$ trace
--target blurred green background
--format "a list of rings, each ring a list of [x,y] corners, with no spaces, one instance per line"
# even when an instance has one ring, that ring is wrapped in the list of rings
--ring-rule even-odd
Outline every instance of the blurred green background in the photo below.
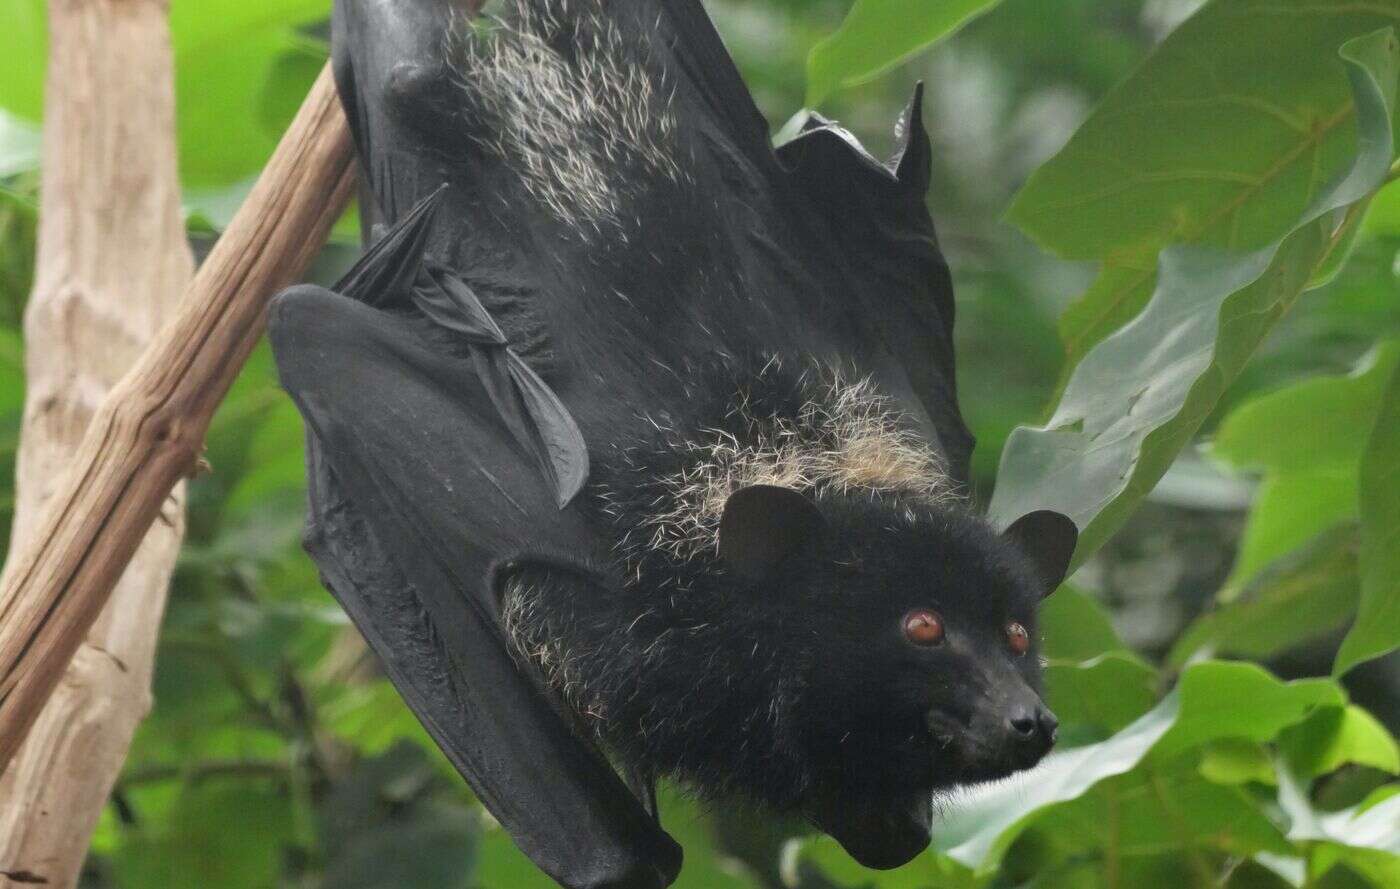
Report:
[[[862,871],[802,827],[738,807],[703,810],[670,788],[662,818],[687,851],[680,887],[877,887],[1400,886],[1400,754],[1400,658],[1368,656],[1394,648],[1395,577],[1385,568],[1386,497],[1400,502],[1400,396],[1400,198],[1393,187],[1337,216],[1336,248],[1317,261],[1315,288],[1292,296],[1250,360],[1203,412],[1204,420],[1117,532],[1049,603],[1045,629],[1050,701],[1066,725],[1061,750],[1038,778],[948,800],[932,853],[888,875]],[[963,409],[977,436],[977,496],[989,499],[1011,429],[1047,420],[1077,361],[1146,303],[1159,248],[1183,240],[1251,250],[1289,231],[1306,201],[1357,155],[1353,106],[1338,49],[1344,40],[1400,20],[1400,2],[1186,0],[867,0],[710,0],[709,7],[776,134],[807,104],[842,122],[882,156],[914,82],[925,81],[935,167],[929,202],[957,282],[959,379]],[[141,728],[95,839],[83,880],[86,887],[395,887],[514,889],[550,886],[483,811],[408,713],[298,547],[303,505],[302,426],[260,347],[212,425],[206,454],[215,471],[190,484],[188,532],[162,634],[152,715]],[[173,11],[182,171],[192,243],[206,250],[255,177],[325,59],[326,0],[175,0]],[[0,0],[0,321],[0,519],[7,531],[23,389],[20,323],[33,269],[43,57],[42,0]],[[356,257],[354,220],[345,221],[314,270],[327,281]],[[1355,657],[1334,671],[1334,656],[1360,607]],[[1296,164],[1311,169],[1304,184],[1257,173]],[[1318,127],[1335,106],[1336,135]]]

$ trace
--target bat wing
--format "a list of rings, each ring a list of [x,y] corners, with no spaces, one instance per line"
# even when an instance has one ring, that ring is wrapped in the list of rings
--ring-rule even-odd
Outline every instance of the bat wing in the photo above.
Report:
[[[657,413],[684,408],[684,386],[666,384],[716,353],[814,355],[872,376],[945,452],[954,475],[964,480],[972,441],[958,409],[953,358],[951,281],[925,202],[931,151],[917,95],[902,119],[900,147],[890,162],[875,161],[846,130],[815,117],[805,133],[775,152],[764,120],[699,0],[645,0],[606,4],[521,0],[522,14],[551,15],[558,51],[517,59],[504,88],[499,59],[463,48],[465,27],[442,1],[337,0],[334,39],[337,77],[380,219],[392,222],[446,182],[443,208],[428,235],[428,252],[466,278],[510,339],[573,411],[590,446],[608,445],[643,403]],[[623,96],[588,91],[608,73],[631,84]],[[570,48],[570,28],[587,29],[593,54]],[[651,104],[627,105],[630,95],[652,95]],[[555,84],[547,90],[519,86],[531,82]],[[558,107],[579,115],[553,120]]]
[[[820,221],[821,237],[812,238],[811,243],[826,243],[824,255],[838,266],[830,274],[853,303],[866,336],[879,343],[903,371],[910,391],[929,416],[935,437],[948,459],[953,477],[966,483],[974,440],[961,415],[957,400],[953,334],[955,307],[951,274],[939,245],[926,197],[930,179],[931,143],[922,121],[923,87],[919,85],[896,126],[898,144],[893,157],[884,163],[872,157],[850,132],[814,114],[798,137],[778,148],[778,156],[797,190],[796,213]]]
[[[280,375],[307,423],[310,500],[307,545],[330,588],[383,661],[388,674],[438,744],[526,853],[544,870],[567,886],[666,886],[679,869],[680,848],[657,827],[598,752],[571,730],[533,676],[518,670],[498,626],[492,577],[497,567],[547,541],[551,548],[585,563],[600,545],[574,510],[559,510],[555,488],[511,427],[531,415],[526,406],[512,419],[494,388],[511,383],[510,371],[487,361],[484,377],[475,362],[434,347],[414,320],[322,288],[302,286],[283,293],[273,301],[270,329]],[[409,216],[340,285],[353,293],[379,297],[422,287],[434,277],[413,260],[421,241],[412,231],[427,215]]]
[[[933,151],[923,120],[923,85],[919,85],[896,125],[897,145],[892,158],[883,162],[874,158],[848,130],[813,114],[798,137],[773,150],[766,122],[699,0],[678,0],[663,5],[675,32],[667,44],[682,79],[692,85],[713,128],[766,179],[775,198],[767,229],[794,232],[782,245],[793,260],[815,273],[812,283],[849,307],[848,316],[831,315],[833,324],[855,323],[869,347],[860,362],[882,376],[889,388],[912,397],[927,414],[933,436],[947,456],[953,476],[965,483],[974,442],[957,402],[953,334],[955,308],[951,272],[941,251],[927,203]],[[898,368],[880,368],[887,361]]]

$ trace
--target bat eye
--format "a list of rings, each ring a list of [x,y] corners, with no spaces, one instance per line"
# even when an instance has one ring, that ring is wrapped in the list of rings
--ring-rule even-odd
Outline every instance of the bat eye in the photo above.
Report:
[[[903,622],[903,630],[906,638],[913,644],[926,647],[940,644],[944,638],[944,628],[942,620],[936,612],[926,609],[917,609],[906,615]]]
[[[1030,636],[1022,624],[1013,621],[1007,624],[1005,629],[1009,647],[1013,653],[1019,656],[1027,653],[1030,648]]]

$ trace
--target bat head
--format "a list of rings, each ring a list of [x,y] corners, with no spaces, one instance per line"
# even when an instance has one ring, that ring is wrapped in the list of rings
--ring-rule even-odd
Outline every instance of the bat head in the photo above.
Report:
[[[1035,765],[1054,745],[1057,721],[1041,697],[1036,617],[1040,601],[1064,579],[1076,536],[1072,522],[1055,512],[1032,513],[1000,535],[963,508],[933,505],[900,496],[827,492],[814,499],[790,489],[756,486],[735,493],[726,505],[720,533],[720,559],[746,583],[762,587],[764,600],[787,604],[792,618],[779,640],[803,677],[791,710],[799,728],[794,734],[814,780],[805,807],[811,817],[865,865],[889,867],[904,863],[927,844],[933,794],[957,786],[998,779]]]

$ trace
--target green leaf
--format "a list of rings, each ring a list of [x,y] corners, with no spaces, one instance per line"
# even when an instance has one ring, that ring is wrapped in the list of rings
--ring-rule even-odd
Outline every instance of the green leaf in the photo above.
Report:
[[[1334,681],[1326,679],[1305,679],[1282,683],[1257,665],[1239,662],[1207,661],[1188,667],[1183,673],[1175,693],[1181,697],[1181,716],[1153,751],[1155,757],[1170,757],[1206,742],[1224,738],[1237,738],[1260,742],[1270,741],[1284,728],[1302,721],[1318,708],[1343,706],[1346,696]]]
[[[1341,706],[1343,694],[1332,680],[1303,680],[1285,684],[1254,665],[1211,661],[1193,664],[1184,671],[1177,688],[1149,712],[1104,742],[1050,754],[1040,766],[1003,783],[967,789],[942,823],[935,826],[934,842],[939,850],[980,874],[990,871],[1039,809],[1078,798],[1100,782],[1133,771],[1151,754],[1154,762],[1163,763],[1193,748],[1228,737],[1259,742],[1270,740],[1283,728],[1305,719],[1319,706]]]
[[[1366,439],[1355,430],[1372,428],[1387,383],[1400,363],[1400,342],[1388,342],[1368,353],[1351,375],[1317,377],[1247,402],[1229,415],[1218,430],[1211,453],[1240,470],[1262,469],[1266,472],[1241,541],[1239,555],[1220,598],[1229,599],[1263,567],[1331,527],[1357,518],[1359,470]]]
[[[1078,799],[1039,811],[1034,821],[1039,830],[1069,833],[1073,838],[1071,848],[1082,854],[1097,852],[1102,855],[1143,856],[1171,851],[1183,858],[1211,847],[1238,856],[1264,851],[1282,854],[1292,850],[1279,829],[1264,814],[1250,792],[1241,787],[1211,782],[1198,773],[1192,758],[1186,758],[1167,768],[1144,765],[1124,775],[1105,781]]]
[[[1357,516],[1358,480],[1355,466],[1349,468],[1323,465],[1316,469],[1268,477],[1258,488],[1241,538],[1235,564],[1219,595],[1222,600],[1229,600],[1264,567],[1300,547],[1331,528],[1354,521]],[[1275,437],[1289,437],[1276,430]],[[1326,422],[1316,418],[1309,423]],[[1294,429],[1290,426],[1277,429]]]
[[[1066,359],[1057,391],[1057,398],[1062,395],[1069,376],[1093,347],[1138,315],[1152,296],[1156,282],[1156,255],[1149,252],[1138,259],[1115,257],[1104,261],[1091,287],[1067,306],[1058,321],[1059,334],[1064,346]]]
[[[1306,289],[1312,290],[1324,287],[1336,280],[1355,252],[1364,230],[1363,224],[1369,210],[1370,200],[1359,204],[1346,214],[1341,228],[1333,234],[1328,254],[1315,272],[1313,277]]]
[[[1200,774],[1208,780],[1221,784],[1238,785],[1251,782],[1272,785],[1276,782],[1273,762],[1263,746],[1254,742],[1237,739],[1226,739],[1207,745],[1198,767]]]
[[[1222,422],[1211,445],[1211,455],[1239,470],[1262,470],[1283,474],[1329,469],[1357,467],[1366,448],[1365,438],[1355,431],[1372,427],[1380,401],[1396,368],[1400,366],[1400,342],[1386,342],[1369,352],[1349,375],[1314,377],[1289,387],[1260,396],[1238,407]]]
[[[846,19],[833,35],[813,48],[807,62],[807,107],[815,108],[835,90],[868,81],[953,32],[975,16],[995,5],[1000,0],[857,0]]]
[[[1156,671],[1134,655],[1124,652],[1113,652],[1079,663],[1058,663],[1053,661],[1046,667],[1044,678],[1049,705],[1063,725],[1084,724],[1106,729],[1110,732],[1120,730],[1151,709],[1156,700],[1155,687],[1158,678]]]
[[[1202,649],[1216,655],[1263,659],[1340,628],[1354,613],[1359,596],[1358,541],[1354,524],[1332,530],[1274,562],[1253,576],[1237,595],[1197,618],[1173,645],[1167,664],[1178,668]]]
[[[1358,806],[1334,813],[1317,812],[1308,800],[1305,785],[1285,767],[1279,770],[1279,806],[1291,821],[1287,836],[1296,842],[1328,842],[1351,849],[1379,851],[1390,857],[1400,856],[1400,795],[1391,796],[1371,806]],[[1392,872],[1400,873],[1400,859],[1392,864]]]
[[[1053,661],[1080,662],[1111,652],[1125,651],[1126,647],[1118,637],[1104,608],[1092,598],[1069,585],[1065,585],[1044,601],[1039,616],[1039,628],[1042,639],[1042,655]]]
[[[1360,507],[1362,522],[1361,566],[1362,592],[1356,620],[1342,643],[1333,667],[1333,674],[1340,676],[1356,665],[1400,647],[1400,368],[1392,373],[1361,462],[1360,479]]]
[[[1372,202],[1370,209],[1363,221],[1363,229],[1369,234],[1385,236],[1400,236],[1400,182],[1392,182],[1380,191]]]
[[[1321,709],[1304,722],[1286,729],[1280,735],[1279,744],[1293,774],[1306,779],[1328,774],[1347,764],[1365,765],[1392,774],[1400,773],[1400,748],[1385,728],[1365,710],[1354,705]]]
[[[1098,343],[1136,316],[1147,303],[1155,285],[1158,252],[1169,244],[1196,241],[1232,249],[1261,245],[1281,235],[1331,176],[1345,167],[1355,142],[1352,125],[1353,101],[1338,70],[1337,53],[1346,41],[1397,21],[1400,5],[1393,0],[1361,5],[1337,0],[1215,0],[1176,30],[1134,74],[1113,89],[1062,151],[1032,176],[1009,210],[1009,218],[1045,247],[1070,258],[1101,260],[1099,279],[1061,317],[1060,330],[1067,354],[1065,375]],[[1345,243],[1330,255],[1346,256]]]
[[[1275,242],[1313,202],[1320,186],[1348,165],[1355,143],[1352,133],[1353,104],[1336,57],[1347,41],[1398,23],[1400,4],[1390,0],[1361,4],[1340,0],[1214,0],[1170,35],[1135,73],[1112,89],[1061,152],[1035,172],[1016,199],[1008,216],[1041,244],[1067,258],[1149,257],[1168,244],[1197,240],[1233,251]]]
[[[1097,345],[1074,370],[1054,417],[1043,428],[1019,428],[1008,441],[991,509],[993,519],[1003,525],[1035,509],[1052,508],[1069,515],[1082,528],[1076,563],[1094,552],[1156,483],[1203,422],[1255,348],[1296,299],[1325,253],[1332,212],[1367,197],[1386,176],[1393,153],[1390,119],[1400,61],[1400,45],[1390,29],[1348,42],[1343,51],[1355,96],[1360,147],[1350,171],[1314,197],[1283,239],[1250,253],[1238,254],[1200,245],[1174,246],[1161,252],[1157,289],[1145,310],[1129,324]]]

